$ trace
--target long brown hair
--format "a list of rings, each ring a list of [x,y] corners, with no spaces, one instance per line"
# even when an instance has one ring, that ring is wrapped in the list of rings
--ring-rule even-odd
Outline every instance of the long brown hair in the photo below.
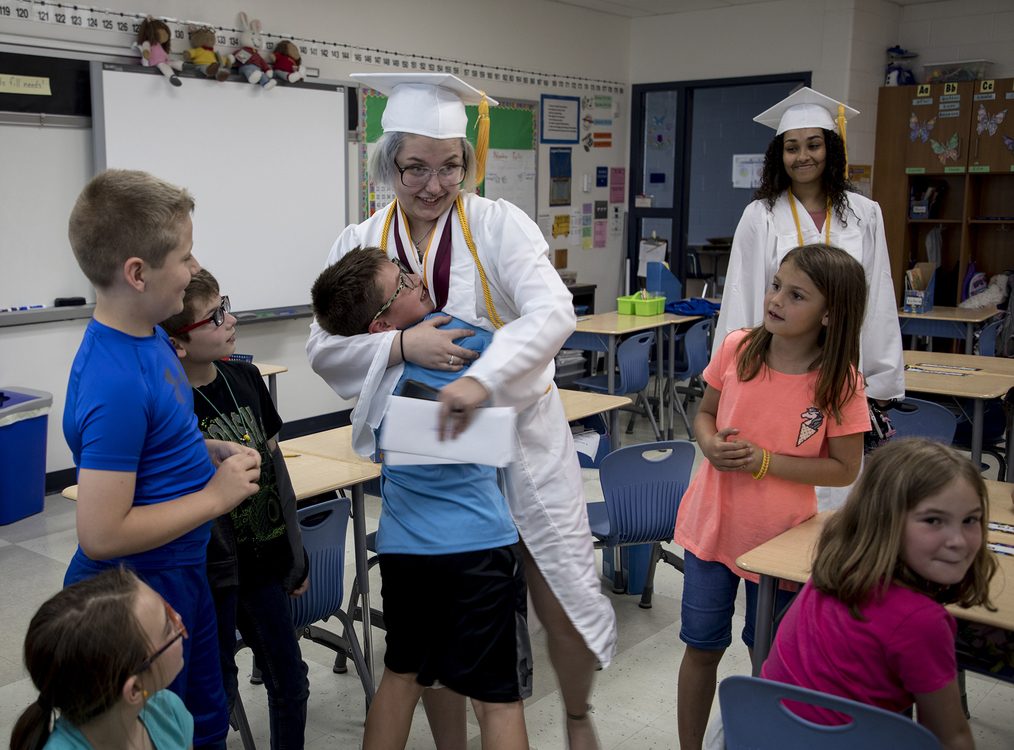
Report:
[[[147,657],[151,646],[134,613],[140,580],[133,573],[119,566],[67,587],[45,602],[32,618],[25,640],[24,652],[25,664],[39,693],[38,699],[23,712],[16,723],[11,736],[10,750],[41,750],[47,742],[55,710],[75,727],[87,722],[111,709],[120,698],[123,686]]]
[[[859,608],[875,597],[882,597],[892,580],[925,593],[943,604],[956,603],[963,607],[982,605],[994,610],[989,598],[990,582],[997,568],[996,556],[987,549],[988,513],[988,495],[980,472],[968,459],[949,447],[919,437],[892,441],[873,452],[844,507],[826,522],[819,537],[811,574],[814,588],[848,606],[852,617],[863,621]],[[982,512],[981,525],[982,539],[980,548],[963,580],[958,584],[947,586],[926,581],[909,568],[901,558],[902,540],[907,514],[923,500],[939,492],[957,478],[966,481],[979,496]]]
[[[818,341],[821,351],[809,369],[819,368],[813,401],[819,409],[834,416],[839,425],[842,420],[842,410],[858,389],[861,326],[866,313],[867,283],[863,266],[844,250],[825,244],[814,244],[796,247],[784,256],[781,266],[790,261],[811,280],[825,298],[828,311],[828,323],[821,332]],[[762,323],[747,334],[738,345],[737,377],[744,383],[758,375],[766,361],[772,335]]]

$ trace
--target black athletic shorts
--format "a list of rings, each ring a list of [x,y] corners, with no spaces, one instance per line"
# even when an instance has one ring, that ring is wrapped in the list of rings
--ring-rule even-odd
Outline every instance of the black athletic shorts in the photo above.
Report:
[[[532,692],[532,660],[527,623],[527,594],[522,553],[519,545],[447,555],[380,554],[384,619],[387,627],[385,667],[399,674],[416,673],[418,683],[428,687],[437,682],[468,697],[487,702],[504,703],[529,698]]]

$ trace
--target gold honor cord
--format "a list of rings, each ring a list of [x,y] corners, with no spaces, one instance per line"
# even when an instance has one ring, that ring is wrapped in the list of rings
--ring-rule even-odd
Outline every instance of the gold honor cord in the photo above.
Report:
[[[798,242],[799,246],[804,245],[800,222],[793,194],[792,195],[791,187],[787,187],[787,191],[791,209],[797,232]],[[825,222],[825,240],[826,244],[830,245],[831,202],[828,197]]]
[[[462,198],[459,193],[456,199],[455,204],[465,240],[478,269],[486,306],[487,314],[496,328],[500,328],[504,325],[499,318],[492,300],[487,279],[477,253],[470,231],[464,211]],[[397,207],[396,199],[392,204],[384,222],[380,247],[386,254],[387,250],[387,239],[391,222]]]

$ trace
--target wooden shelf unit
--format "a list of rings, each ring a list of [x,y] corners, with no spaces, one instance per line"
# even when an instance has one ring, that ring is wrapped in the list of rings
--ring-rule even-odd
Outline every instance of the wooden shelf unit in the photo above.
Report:
[[[968,265],[974,261],[977,269],[990,276],[1014,267],[1014,151],[1005,146],[1003,137],[1014,138],[1014,79],[880,88],[872,196],[882,207],[897,297],[902,298],[904,272],[914,262],[926,260],[925,244],[928,233],[938,226],[942,229],[942,264],[937,273],[935,305],[957,305]],[[931,184],[943,191],[935,218],[909,219],[911,196],[920,195]],[[1010,110],[991,136],[987,129],[978,132],[980,105],[988,117]],[[957,135],[957,155],[941,160],[931,141],[945,146]]]

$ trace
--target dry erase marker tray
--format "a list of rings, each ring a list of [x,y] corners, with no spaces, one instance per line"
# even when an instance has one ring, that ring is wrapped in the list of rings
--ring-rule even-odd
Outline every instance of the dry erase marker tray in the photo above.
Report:
[[[664,296],[655,297],[647,299],[641,299],[640,294],[636,294],[617,298],[618,313],[622,315],[632,315],[645,316],[658,315],[664,313],[666,300]]]

